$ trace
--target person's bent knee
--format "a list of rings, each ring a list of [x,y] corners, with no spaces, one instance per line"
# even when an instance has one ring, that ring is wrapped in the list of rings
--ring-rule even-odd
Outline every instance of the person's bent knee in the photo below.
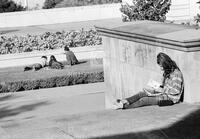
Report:
[[[158,105],[161,106],[169,106],[174,105],[173,101],[171,100],[160,100]]]

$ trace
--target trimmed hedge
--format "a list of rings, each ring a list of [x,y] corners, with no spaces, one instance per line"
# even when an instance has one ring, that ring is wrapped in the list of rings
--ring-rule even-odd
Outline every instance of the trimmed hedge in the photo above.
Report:
[[[91,72],[81,72],[69,73],[65,75],[61,76],[50,77],[45,79],[24,80],[20,81],[14,81],[4,82],[0,83],[0,93],[11,92],[15,92],[27,90],[31,90],[43,88],[48,88],[66,86],[78,84],[83,84],[99,82],[103,82],[104,80],[104,76],[103,71],[97,71],[93,72],[89,71]]]

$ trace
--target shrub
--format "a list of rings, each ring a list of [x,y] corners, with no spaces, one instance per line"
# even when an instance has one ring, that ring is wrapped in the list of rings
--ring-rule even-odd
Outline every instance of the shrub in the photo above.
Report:
[[[104,80],[103,71],[96,71],[92,72],[81,72],[73,73],[65,75],[59,77],[57,76],[44,79],[25,80],[19,81],[11,81],[4,83],[0,83],[0,93],[7,92],[16,92],[25,90],[29,90],[43,88],[48,88],[64,86],[79,84],[84,84],[98,82],[103,82]]]
[[[94,5],[102,4],[117,3],[122,2],[122,0],[64,0],[55,6],[56,8],[67,7],[81,6]]]
[[[32,81],[28,80],[24,80],[22,85],[24,89],[25,90],[29,90],[38,89],[40,84],[40,80],[30,80]]]
[[[48,9],[53,8],[59,3],[64,0],[45,0],[44,4],[43,9]]]
[[[25,36],[1,36],[0,39],[0,54],[9,54],[26,52],[37,51],[42,51],[55,49],[62,48],[65,46],[74,47],[94,45],[98,45],[102,43],[102,38],[98,35],[97,31],[91,29],[86,31],[82,29],[83,30],[64,32],[66,31],[53,33],[51,32],[45,32],[44,34],[38,35],[29,35],[29,34]],[[70,45],[71,42],[73,42],[73,45]]]
[[[122,20],[124,21],[141,20],[148,20],[161,21],[163,22],[166,18],[165,14],[169,11],[171,3],[171,0],[133,0],[133,5],[126,4],[122,4],[120,10],[122,13]]]
[[[0,13],[8,12],[23,11],[26,9],[20,5],[16,4],[14,1],[10,0],[0,0]]]

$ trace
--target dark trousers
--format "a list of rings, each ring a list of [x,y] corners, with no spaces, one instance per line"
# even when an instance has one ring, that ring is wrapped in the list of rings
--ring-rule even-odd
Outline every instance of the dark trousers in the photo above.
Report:
[[[125,99],[129,102],[129,105],[125,105],[124,109],[125,107],[125,109],[134,108],[145,106],[154,105],[164,106],[173,105],[173,103],[169,98],[168,96],[164,95],[152,96],[148,96],[148,94],[144,92],[139,92],[139,93],[128,98]]]

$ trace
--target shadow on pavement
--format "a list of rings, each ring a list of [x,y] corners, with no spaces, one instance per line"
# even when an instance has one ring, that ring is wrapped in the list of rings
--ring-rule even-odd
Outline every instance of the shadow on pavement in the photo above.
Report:
[[[9,106],[5,106],[1,108],[0,109],[0,119],[7,117],[14,116],[20,114],[24,112],[31,111],[35,109],[40,106],[47,105],[51,104],[50,103],[46,101],[42,101],[44,102],[35,103],[27,105],[25,105],[15,108],[10,108]]]
[[[0,31],[0,35],[1,35],[14,32],[18,31],[20,30],[2,30],[4,31]]]
[[[168,127],[163,128],[155,130],[140,132],[121,134],[118,135],[104,136],[92,138],[93,139],[172,139],[170,138],[177,139],[199,139],[200,137],[200,107],[199,109],[191,113],[177,122],[173,124]]]
[[[0,103],[6,101],[15,99],[21,97],[19,96],[9,95],[5,95],[7,96],[0,97]]]

